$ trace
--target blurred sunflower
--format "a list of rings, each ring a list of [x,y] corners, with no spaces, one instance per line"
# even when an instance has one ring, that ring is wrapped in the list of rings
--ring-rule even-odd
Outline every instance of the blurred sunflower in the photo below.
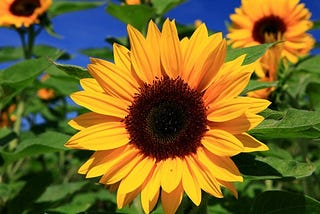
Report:
[[[224,64],[226,53],[226,41],[220,33],[209,36],[205,24],[201,24],[190,38],[179,39],[174,21],[165,20],[161,33],[152,20],[149,24],[146,37],[129,25],[128,30],[131,50],[114,43],[114,63],[94,58],[88,66],[89,72],[94,78],[81,79],[80,83],[84,90],[70,96],[78,104],[92,111],[79,116],[70,121],[70,125],[79,131],[66,144],[68,148],[91,150],[95,151],[88,161],[82,165],[78,172],[88,178],[102,176],[99,182],[104,184],[117,191],[117,205],[121,208],[131,202],[140,192],[142,207],[146,213],[152,212],[160,196],[164,213],[175,213],[185,192],[195,205],[201,204],[201,189],[216,197],[223,197],[221,187],[227,187],[237,198],[237,192],[232,182],[241,182],[243,179],[238,169],[230,157],[242,152],[263,151],[269,148],[245,132],[259,124],[264,118],[256,114],[270,105],[268,100],[238,96],[247,85],[253,70],[254,64],[242,65],[245,55]]]
[[[234,14],[230,15],[230,18],[232,22],[229,28],[228,27],[229,32],[227,36],[230,40],[230,42],[234,48],[248,47],[265,43],[270,43],[278,41],[284,41],[284,44],[280,44],[279,47],[271,48],[261,60],[261,65],[256,67],[256,72],[262,82],[267,79],[269,81],[275,80],[277,76],[276,71],[281,58],[283,58],[293,63],[298,62],[298,57],[306,55],[313,48],[315,41],[311,35],[306,33],[306,31],[311,29],[313,24],[310,20],[311,14],[304,4],[299,4],[299,0],[242,0],[242,4],[240,8],[236,8]]]
[[[10,26],[14,25],[15,27],[19,28],[23,26],[28,27],[32,24],[37,23],[39,22],[38,17],[44,13],[49,8],[52,3],[52,0],[1,0],[0,3],[0,26]]]

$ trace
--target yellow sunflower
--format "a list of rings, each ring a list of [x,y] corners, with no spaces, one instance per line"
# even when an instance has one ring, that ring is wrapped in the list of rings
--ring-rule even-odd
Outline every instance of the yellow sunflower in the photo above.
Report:
[[[277,76],[276,70],[281,59],[283,58],[293,63],[297,62],[299,57],[306,55],[313,48],[315,41],[311,35],[306,33],[307,30],[311,29],[313,24],[310,20],[311,14],[307,8],[297,0],[242,0],[242,4],[240,8],[235,8],[235,13],[230,16],[232,22],[230,27],[228,28],[229,32],[227,36],[230,40],[232,47],[237,48],[246,47],[279,41],[284,41],[284,44],[279,44],[278,47],[270,49],[261,60],[261,64],[255,68],[257,74],[261,81],[268,80],[266,81],[276,80]],[[267,92],[263,97],[269,94]]]
[[[39,22],[38,17],[45,12],[49,8],[52,3],[52,0],[1,0],[0,3],[0,26],[10,26],[14,25],[15,27],[19,28],[23,26],[28,27],[32,24],[37,23]]]
[[[216,197],[223,197],[221,187],[227,187],[237,198],[237,192],[232,182],[241,182],[243,178],[230,157],[242,152],[263,151],[269,148],[245,132],[260,124],[264,118],[256,114],[270,105],[268,100],[238,96],[247,85],[253,70],[253,64],[242,65],[245,55],[224,64],[226,53],[226,41],[220,32],[209,36],[205,24],[201,24],[190,38],[179,39],[174,21],[165,20],[161,33],[154,23],[150,21],[146,37],[129,24],[128,31],[131,46],[130,50],[123,46],[114,43],[114,63],[94,58],[88,66],[90,73],[94,78],[85,78],[80,81],[83,90],[70,95],[74,102],[92,111],[81,115],[70,121],[70,125],[79,131],[66,142],[67,147],[75,149],[94,150],[93,156],[79,168],[79,174],[86,174],[87,178],[102,176],[99,182],[117,190],[117,205],[121,208],[131,202],[137,195],[141,193],[141,204],[146,213],[152,212],[160,196],[164,213],[174,213],[181,202],[184,191],[196,206],[200,204],[202,190]]]

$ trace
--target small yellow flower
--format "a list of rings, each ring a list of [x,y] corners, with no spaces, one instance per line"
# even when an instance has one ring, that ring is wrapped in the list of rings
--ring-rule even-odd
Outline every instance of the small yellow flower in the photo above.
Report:
[[[137,5],[141,4],[141,0],[125,0],[125,3],[129,5]]]
[[[1,0],[0,3],[0,26],[10,26],[14,25],[15,27],[19,28],[23,26],[28,27],[32,24],[38,23],[39,22],[38,17],[48,10],[48,9],[52,3],[52,0]]]
[[[5,108],[1,110],[0,117],[0,128],[5,127],[11,126],[15,121],[16,120],[16,116],[15,116],[14,112],[16,109],[16,104],[11,104]]]
[[[95,151],[88,161],[82,165],[78,172],[88,178],[102,176],[99,182],[108,186],[113,190],[117,190],[117,204],[120,209],[131,202],[137,195],[141,193],[141,204],[146,213],[152,212],[160,196],[164,213],[174,213],[180,205],[184,192],[198,206],[201,201],[201,190],[219,198],[223,197],[221,186],[229,189],[237,198],[237,192],[232,182],[241,182],[243,179],[238,169],[230,157],[242,152],[263,151],[269,148],[251,136],[246,132],[259,124],[264,118],[256,114],[264,109],[271,103],[266,100],[239,96],[247,84],[253,71],[253,64],[242,65],[245,55],[225,64],[226,48],[226,41],[220,32],[209,36],[205,24],[201,24],[190,38],[179,39],[174,21],[165,20],[161,33],[154,23],[150,21],[146,37],[129,25],[128,30],[131,49],[114,43],[114,63],[98,59],[92,58],[88,68],[93,78],[81,79],[80,83],[84,90],[71,95],[72,99],[78,104],[92,111],[81,115],[70,121],[70,125],[79,131],[65,145],[70,148]]]
[[[54,98],[55,96],[55,91],[52,89],[46,88],[42,88],[37,91],[37,95],[40,99],[45,100],[50,100]]]

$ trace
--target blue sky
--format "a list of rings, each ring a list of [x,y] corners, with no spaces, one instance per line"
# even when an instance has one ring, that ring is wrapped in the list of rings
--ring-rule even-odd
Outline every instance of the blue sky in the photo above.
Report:
[[[59,39],[48,35],[46,32],[41,33],[35,42],[38,44],[46,44],[66,50],[73,55],[73,59],[67,63],[85,67],[89,61],[88,57],[80,54],[77,50],[94,47],[101,48],[108,44],[103,40],[109,36],[117,37],[126,35],[126,25],[111,16],[105,12],[105,5],[100,7],[80,12],[69,13],[56,17],[52,20],[55,31],[63,37]],[[207,27],[212,30],[221,31],[225,34],[226,31],[225,22],[229,20],[229,15],[234,12],[234,8],[240,6],[240,0],[189,0],[168,13],[167,16],[172,19],[176,19],[177,22],[185,24],[192,24],[194,20],[199,19],[206,23]],[[19,40],[18,36],[14,31],[0,27],[0,46],[12,46],[19,45]],[[320,1],[316,0],[301,0],[309,9],[312,13],[312,20],[316,20],[320,19]],[[312,32],[318,40],[320,40],[320,33],[316,31]]]

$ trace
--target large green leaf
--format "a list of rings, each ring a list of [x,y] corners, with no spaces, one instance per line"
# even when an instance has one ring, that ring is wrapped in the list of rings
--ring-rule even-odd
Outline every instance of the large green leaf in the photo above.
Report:
[[[88,192],[76,194],[72,199],[72,200],[67,203],[55,208],[48,209],[48,210],[57,212],[62,213],[68,213],[66,214],[73,213],[79,213],[87,211],[88,208],[93,205],[96,200],[104,201],[105,202],[107,201],[112,203],[116,203],[115,199],[115,195],[109,192],[108,190],[103,189],[97,192]],[[116,213],[111,210],[107,210],[110,211],[107,213]],[[132,212],[135,213],[137,212]]]
[[[254,202],[252,208],[252,213],[255,214],[295,214],[313,214],[320,213],[320,202],[308,196],[301,194],[284,191],[278,191],[268,191],[264,192],[257,197]]]
[[[275,179],[293,179],[310,176],[314,172],[315,168],[312,164],[308,163],[304,163],[298,162],[294,160],[290,160],[273,156],[264,157],[260,156],[255,156],[250,154],[242,153],[232,158],[235,162],[241,173],[248,179],[256,180]]]
[[[89,182],[84,181],[80,181],[80,182],[67,183],[54,185],[49,186],[45,191],[36,201],[37,203],[48,202],[54,202],[63,199],[69,195],[75,193],[76,191],[80,191],[82,187],[88,183]]]
[[[17,48],[18,47],[5,46],[7,47],[0,47],[0,62],[4,62],[9,61],[21,59],[23,58],[23,52],[21,47]]]
[[[309,72],[316,73],[320,74],[320,55],[314,55],[316,56],[311,56],[304,59],[300,62],[298,64],[296,67],[297,70],[304,70]]]
[[[139,30],[142,30],[146,28],[148,21],[154,17],[155,16],[155,12],[153,8],[145,5],[118,5],[110,2],[106,10],[109,14],[113,16],[126,24],[131,24],[131,25]]]
[[[263,112],[262,114],[265,118],[265,120],[251,131],[249,132],[254,135],[265,139],[278,138],[320,138],[320,112],[316,111],[312,111],[293,109],[288,109],[283,112],[268,110]]]
[[[104,1],[61,1],[53,1],[53,3],[49,11],[50,16],[52,17],[66,13],[79,11],[97,7],[102,5],[106,2]]]
[[[268,43],[250,47],[242,48],[237,48],[235,49],[228,46],[227,51],[227,53],[225,61],[227,62],[233,60],[242,55],[246,54],[246,57],[243,63],[245,66],[245,64],[249,64],[254,62],[264,55],[265,52],[271,47],[278,43],[278,42],[274,43]]]
[[[0,153],[5,162],[7,163],[26,157],[52,152],[63,151],[67,150],[67,149],[64,145],[66,141],[70,138],[70,136],[65,134],[60,133],[60,132],[49,131],[44,133],[37,136],[28,138],[21,141],[14,152],[0,151]]]
[[[62,64],[54,62],[52,62],[57,68],[63,71],[72,77],[76,79],[88,78],[91,77],[91,76],[88,71],[88,70],[82,67],[74,65]]]
[[[37,77],[47,68],[52,65],[49,61],[47,57],[42,57],[42,58],[26,60],[18,63],[0,72],[0,110],[16,95],[26,87],[30,86]],[[56,59],[62,54],[58,51],[52,59]]]

